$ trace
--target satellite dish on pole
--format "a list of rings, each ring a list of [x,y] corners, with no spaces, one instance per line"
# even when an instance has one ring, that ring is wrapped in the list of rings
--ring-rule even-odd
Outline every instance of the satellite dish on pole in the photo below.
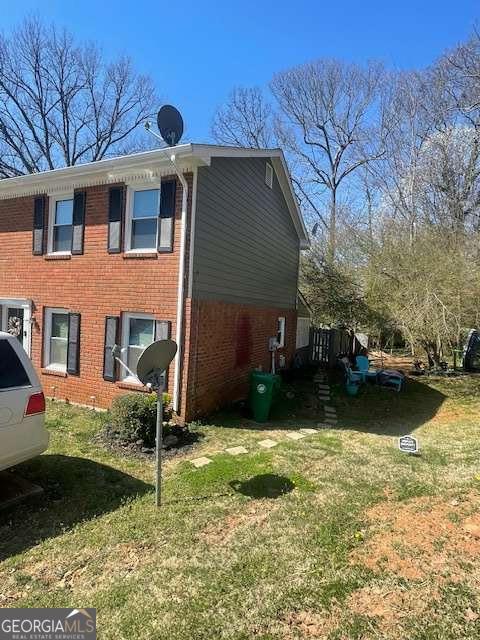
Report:
[[[157,382],[174,358],[177,351],[177,344],[172,340],[161,340],[151,343],[142,353],[137,364],[137,378],[145,385],[150,384],[154,389],[158,386]]]
[[[156,505],[161,506],[161,455],[163,435],[163,375],[176,354],[177,350],[177,343],[168,339],[154,342],[147,347],[143,352],[140,357],[137,364],[137,378],[145,385],[150,385],[157,393],[156,448]]]
[[[173,146],[177,145],[183,135],[184,127],[182,116],[178,110],[171,105],[163,105],[160,109],[157,115],[157,123],[161,136],[168,146]]]

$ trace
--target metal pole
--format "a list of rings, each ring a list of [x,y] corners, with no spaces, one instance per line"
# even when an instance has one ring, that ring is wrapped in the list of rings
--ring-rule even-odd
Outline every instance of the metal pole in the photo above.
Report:
[[[163,434],[163,386],[161,383],[157,389],[157,410],[156,433],[156,506],[161,507],[161,471],[162,473],[161,465]]]

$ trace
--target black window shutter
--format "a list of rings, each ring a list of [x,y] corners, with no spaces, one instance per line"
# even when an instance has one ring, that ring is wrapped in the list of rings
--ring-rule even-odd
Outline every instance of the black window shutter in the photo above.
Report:
[[[45,206],[46,200],[45,196],[35,197],[34,204],[33,231],[33,255],[43,255],[44,251],[44,237],[45,215]]]
[[[79,375],[80,355],[80,331],[81,317],[79,313],[68,313],[68,338],[67,361],[67,373],[74,375]]]
[[[176,189],[176,180],[161,181],[160,209],[159,216],[158,247],[158,252],[169,252],[173,250],[173,238],[175,215]]]
[[[86,195],[86,191],[79,191],[74,193],[73,212],[73,221],[72,244],[72,249],[71,251],[73,255],[79,255],[84,253],[84,239],[85,217]]]
[[[107,316],[105,324],[105,333],[104,356],[103,378],[107,381],[114,382],[117,378],[116,374],[117,370],[115,358],[113,357],[112,350],[118,340],[119,322],[119,316]]]
[[[111,187],[109,191],[108,231],[108,253],[120,253],[122,246],[122,223],[124,203],[124,187]]]

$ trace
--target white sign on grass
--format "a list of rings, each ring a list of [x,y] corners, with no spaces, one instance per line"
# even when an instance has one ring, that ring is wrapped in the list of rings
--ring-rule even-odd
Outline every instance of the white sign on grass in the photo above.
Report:
[[[417,453],[419,449],[417,439],[409,435],[406,435],[399,438],[398,445],[399,443],[399,449],[404,452],[411,453]]]

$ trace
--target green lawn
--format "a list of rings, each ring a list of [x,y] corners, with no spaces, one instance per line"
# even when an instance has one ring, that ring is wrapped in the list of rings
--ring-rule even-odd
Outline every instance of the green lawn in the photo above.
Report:
[[[261,427],[232,413],[215,416],[210,425],[192,425],[201,437],[196,449],[165,463],[164,508],[154,508],[152,462],[123,456],[101,447],[94,438],[106,416],[60,404],[49,405],[48,417],[52,445],[46,455],[18,468],[18,472],[46,488],[43,501],[0,513],[0,607],[96,607],[101,639],[165,638],[169,640],[228,639],[437,639],[480,638],[480,377],[411,380],[402,394],[366,387],[358,398],[346,398],[340,385],[334,385],[332,403],[338,408],[338,426],[292,442],[286,436],[287,429],[316,426],[321,420],[308,381],[294,386],[295,397],[283,400],[271,423]],[[420,439],[421,455],[415,458],[397,451],[397,436],[411,431]],[[214,458],[211,464],[197,471],[188,460],[205,454]],[[234,458],[223,452],[226,446],[245,445],[250,453]],[[280,442],[274,449],[262,450],[256,442],[269,437]]]

